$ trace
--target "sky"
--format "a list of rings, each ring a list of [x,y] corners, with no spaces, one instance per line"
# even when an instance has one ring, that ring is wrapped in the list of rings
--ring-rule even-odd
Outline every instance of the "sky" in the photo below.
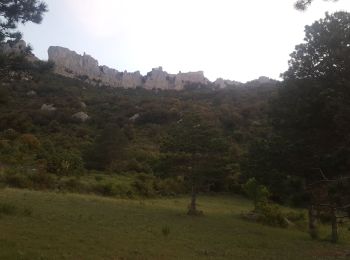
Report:
[[[43,60],[47,60],[47,50],[49,46],[59,46],[66,47],[80,54],[87,53],[97,59],[100,65],[106,65],[121,71],[140,71],[144,75],[153,68],[162,66],[165,71],[173,73],[193,71],[204,71],[206,77],[211,80],[221,78],[245,82],[263,76],[278,79],[280,74],[288,68],[289,55],[296,45],[303,42],[305,25],[311,25],[314,21],[324,17],[325,12],[350,11],[350,0],[340,0],[335,3],[316,0],[304,13],[293,9],[294,0],[100,0],[46,0],[49,9],[40,25],[30,23],[20,27],[26,41],[34,48],[34,54]]]

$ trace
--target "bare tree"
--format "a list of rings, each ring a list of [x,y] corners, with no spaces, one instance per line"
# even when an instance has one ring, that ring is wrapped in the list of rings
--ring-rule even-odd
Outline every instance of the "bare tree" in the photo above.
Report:
[[[350,215],[349,190],[350,181],[350,177],[342,177],[335,179],[328,179],[321,169],[318,169],[322,177],[320,180],[309,184],[307,190],[310,194],[309,217],[309,230],[310,236],[314,239],[318,238],[317,227],[317,223],[322,212],[330,216],[331,224],[331,241],[334,243],[338,242],[339,238],[338,233],[338,224],[344,221],[345,218],[349,219]]]

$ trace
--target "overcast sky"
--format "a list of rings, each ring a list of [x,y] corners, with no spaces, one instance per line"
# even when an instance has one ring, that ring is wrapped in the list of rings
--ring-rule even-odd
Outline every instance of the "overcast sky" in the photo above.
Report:
[[[243,82],[254,79],[262,75],[278,79],[281,72],[286,70],[290,52],[294,51],[294,46],[302,42],[304,37],[304,26],[323,17],[326,11],[333,12],[339,10],[350,11],[350,0],[341,0],[337,3],[329,3],[318,0],[305,12],[296,11],[293,7],[294,0],[45,0],[50,8],[41,25],[28,24],[21,29],[24,33],[24,39],[32,45],[35,54],[42,59],[47,59],[47,50],[49,46],[64,46],[81,54],[85,52],[96,58],[100,64],[115,68],[121,71],[133,71],[140,70],[143,75],[155,67],[162,66],[164,70],[172,73],[202,70],[211,81],[219,77]]]

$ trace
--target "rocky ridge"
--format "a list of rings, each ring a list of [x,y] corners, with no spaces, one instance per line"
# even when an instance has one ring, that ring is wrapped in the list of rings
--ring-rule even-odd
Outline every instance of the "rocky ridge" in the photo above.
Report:
[[[181,90],[188,84],[194,84],[209,85],[211,83],[204,75],[203,71],[172,74],[170,74],[163,70],[162,67],[155,68],[144,76],[138,71],[134,72],[120,72],[117,70],[104,66],[100,66],[97,60],[85,53],[81,55],[66,48],[55,46],[51,46],[48,51],[49,61],[55,62],[55,72],[68,77],[77,77],[87,81],[96,85],[106,85],[114,87],[134,88],[141,87],[148,89],[170,89]],[[228,85],[239,85],[239,82],[238,82],[219,79],[213,83],[222,89]]]
[[[49,61],[55,63],[54,72],[67,77],[76,78],[97,86],[103,86],[131,88],[141,87],[147,89],[166,89],[181,90],[187,85],[191,84],[208,85],[220,88],[225,88],[229,86],[241,86],[246,85],[240,82],[219,78],[213,82],[209,81],[204,75],[203,71],[170,74],[163,70],[162,67],[154,68],[144,76],[139,71],[133,72],[121,72],[115,69],[99,65],[98,61],[91,56],[85,53],[82,55],[63,47],[55,46],[51,46],[48,50]],[[40,60],[31,52],[31,48],[27,45],[25,41],[21,40],[16,43],[8,43],[0,44],[0,54],[10,55],[15,55],[24,54],[28,61],[35,62]],[[251,85],[258,85],[268,83],[276,83],[276,81],[266,77],[259,77],[261,78],[248,82]]]

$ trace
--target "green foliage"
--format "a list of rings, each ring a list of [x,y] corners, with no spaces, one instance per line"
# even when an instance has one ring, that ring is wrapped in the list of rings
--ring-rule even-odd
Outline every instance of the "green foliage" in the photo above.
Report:
[[[270,194],[267,188],[263,185],[259,184],[255,178],[251,178],[244,184],[243,189],[247,195],[247,196],[253,200],[254,204],[254,210],[257,211],[262,210],[263,206],[264,208],[268,202],[268,197],[269,199]]]
[[[78,175],[82,173],[83,169],[83,162],[79,151],[57,148],[52,145],[52,143],[48,142],[44,146],[38,155],[38,159],[41,160],[44,165],[44,167],[47,172],[55,174],[61,176],[74,175]]]
[[[205,183],[214,183],[216,179],[220,179],[225,173],[225,157],[228,146],[220,132],[215,126],[211,125],[206,121],[202,119],[196,114],[187,115],[172,128],[169,132],[169,134],[164,140],[161,147],[161,151],[165,154],[162,164],[162,170],[165,171],[172,172],[176,176],[183,176],[192,183],[196,183],[202,185]]]
[[[123,153],[128,141],[124,133],[119,127],[118,125],[108,125],[100,134],[96,139],[94,143],[88,148],[84,156],[84,160],[87,168],[89,169],[104,170],[109,169],[114,161],[122,159]]]
[[[212,191],[216,192],[232,190],[239,193],[241,155],[245,153],[247,143],[254,139],[262,127],[256,122],[267,117],[263,113],[269,98],[276,89],[273,84],[268,86],[234,87],[222,90],[215,90],[208,88],[188,88],[182,91],[151,91],[143,89],[103,88],[93,87],[79,81],[52,74],[49,69],[52,64],[42,64],[43,68],[27,63],[25,59],[13,57],[13,61],[5,60],[3,65],[16,72],[14,77],[9,77],[9,73],[1,74],[2,90],[6,97],[0,111],[0,162],[8,169],[16,169],[14,174],[6,177],[8,185],[15,187],[37,188],[42,185],[33,183],[32,176],[34,172],[54,177],[54,184],[44,185],[62,190],[108,194],[112,196],[123,196],[145,194],[157,196],[182,194],[189,191],[194,176],[198,182],[198,191],[205,192]],[[100,170],[103,174],[120,175],[148,174],[153,180],[138,180],[137,186],[109,185],[106,179],[89,183],[76,179],[75,175],[90,178],[90,170]],[[89,114],[91,120],[83,124],[73,120],[72,115],[82,110]],[[48,112],[40,109],[43,104],[53,104],[57,111]],[[130,120],[136,114],[141,115],[136,121]],[[196,125],[200,120],[200,127],[190,128]],[[22,73],[28,80],[23,81]],[[193,145],[187,143],[193,139]],[[82,108],[82,101],[87,106]]]
[[[3,213],[3,215],[15,215],[17,212],[17,208],[13,204],[5,203],[0,203],[0,217]]]
[[[322,178],[315,169],[322,169],[329,178],[348,174],[349,164],[346,159],[350,154],[348,132],[350,119],[349,115],[350,107],[348,102],[350,95],[349,87],[350,63],[350,52],[349,48],[350,40],[350,14],[345,12],[339,12],[332,14],[326,14],[326,17],[306,27],[306,42],[297,46],[291,57],[289,69],[284,75],[285,80],[278,94],[271,107],[271,118],[274,134],[282,140],[280,149],[284,148],[283,159],[284,164],[283,171],[287,174],[296,175],[309,181]]]
[[[350,65],[348,59],[350,52],[348,45],[350,42],[350,31],[349,27],[350,21],[350,14],[346,12],[337,12],[333,14],[326,13],[326,17],[317,21],[310,26],[305,26],[305,40],[306,42],[296,46],[295,50],[291,55],[291,59],[289,62],[289,68],[287,72],[283,74],[285,79],[319,79],[319,78],[331,80],[342,78],[349,78]]]
[[[288,225],[286,218],[279,207],[276,205],[270,204],[266,204],[265,202],[259,209],[260,217],[259,215],[258,221],[264,224],[271,225],[269,226],[274,226],[286,228]]]
[[[36,0],[23,0],[19,1],[13,0],[2,0],[0,7],[0,16],[1,20],[0,31],[0,42],[3,42],[5,40],[18,40],[21,38],[21,34],[16,30],[18,22],[24,24],[28,22],[40,23],[42,21],[43,15],[47,10],[47,6],[44,2]]]

